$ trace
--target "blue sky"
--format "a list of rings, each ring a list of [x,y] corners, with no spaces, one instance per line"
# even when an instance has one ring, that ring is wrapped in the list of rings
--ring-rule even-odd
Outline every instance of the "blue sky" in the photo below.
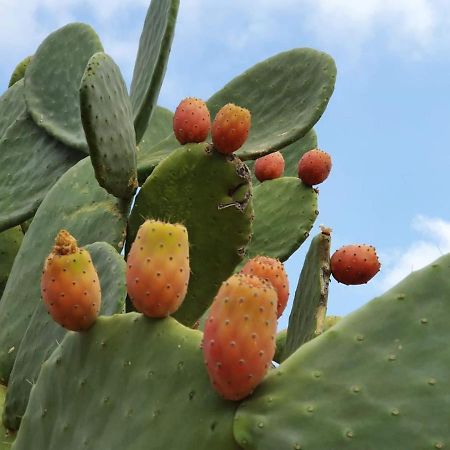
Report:
[[[450,250],[450,210],[448,206],[450,155],[450,3],[446,0],[306,0],[243,0],[236,2],[221,0],[182,0],[171,56],[159,103],[173,110],[181,99],[187,96],[208,97],[235,76],[254,64],[281,51],[296,47],[313,47],[330,53],[337,61],[338,75],[335,91],[328,108],[316,127],[320,147],[332,154],[334,166],[329,179],[320,188],[319,207],[320,213],[313,234],[317,233],[319,223],[333,228],[332,250],[348,243],[369,243],[376,246],[382,262],[382,272],[369,285],[348,287],[331,282],[328,313],[341,315],[350,312],[393,285],[407,274]],[[93,25],[103,41],[105,49],[119,64],[126,80],[130,82],[139,37],[149,0],[24,0],[20,2],[0,0],[0,83],[5,89],[15,64],[34,50],[48,33],[71,21],[81,21]],[[292,293],[295,289],[308,242],[287,263]],[[288,322],[285,314],[279,326]]]

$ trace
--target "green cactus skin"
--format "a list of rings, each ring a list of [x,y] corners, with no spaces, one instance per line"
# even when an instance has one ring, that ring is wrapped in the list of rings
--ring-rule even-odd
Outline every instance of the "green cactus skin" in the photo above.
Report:
[[[70,149],[47,134],[42,128],[38,127],[25,111],[7,130],[0,140],[0,231],[4,230],[19,224],[33,215],[49,190],[59,178],[65,172],[85,156],[83,153]]]
[[[118,249],[123,246],[126,223],[129,207],[128,203],[115,198],[98,185],[89,157],[85,158],[65,173],[51,189],[38,209],[15,260],[13,267],[0,303],[0,379],[3,383],[8,380],[16,355],[37,303],[40,302],[40,277],[44,262],[52,247],[55,236],[62,227],[77,237],[79,246],[98,241],[106,241]]]
[[[25,98],[30,113],[36,124],[45,129],[48,133],[68,146],[88,153],[88,149],[80,118],[79,85],[89,58],[96,52],[103,51],[102,45],[96,33],[90,26],[79,23],[74,23],[65,26],[50,34],[42,43],[37,50],[25,73]]]
[[[326,316],[324,324],[324,327],[323,331],[326,331],[338,323],[342,318],[343,317],[337,316]]]
[[[244,160],[257,158],[280,149],[302,138],[317,122],[323,113],[333,92],[336,75],[336,67],[332,58],[327,54],[311,49],[301,48],[281,53],[259,63],[234,79],[207,101],[212,118],[224,104],[231,102],[250,110],[252,117],[252,123],[248,139],[242,148],[235,153]]]
[[[289,319],[288,330],[285,349],[282,360],[285,359],[297,350],[300,346],[319,335],[324,331],[326,313],[328,298],[328,288],[330,280],[330,245],[331,239],[328,231],[325,228],[326,232],[322,232],[315,236],[310,245],[299,279]]]
[[[94,170],[99,184],[116,197],[128,199],[132,196],[137,186],[136,153],[136,142],[130,101],[125,84],[119,68],[111,58],[104,53],[100,52],[95,54],[90,58],[82,79],[80,87],[80,104],[82,124],[84,129]]]
[[[12,74],[9,82],[8,87],[10,87],[16,83],[20,80],[24,78],[24,75],[27,68],[30,62],[31,62],[32,56],[26,56],[22,61],[18,63],[14,70]]]
[[[10,450],[15,438],[15,434],[5,428],[1,422],[0,425],[0,450]],[[6,393],[6,387],[0,384],[0,410],[2,412]]]
[[[175,25],[179,6],[179,0],[153,0],[149,7],[140,39],[138,52],[135,64],[130,91],[130,95],[134,116],[134,122],[136,133],[136,142],[140,142],[147,128],[158,97],[166,69],[175,29]]]
[[[153,147],[160,142],[173,133],[173,113],[166,108],[160,106],[156,106],[152,114],[151,119],[139,144],[139,149],[141,156],[147,153],[151,153]]]
[[[318,145],[316,131],[312,128],[304,137],[280,150],[280,152],[283,156],[285,161],[285,168],[283,176],[286,177],[298,177],[298,163],[303,154],[312,149],[317,148]],[[254,173],[254,161],[249,159],[246,163],[252,174],[252,183],[255,188],[260,183],[257,179]]]
[[[23,81],[20,81],[8,89],[0,98],[0,138],[2,138],[6,131],[15,121],[19,117],[26,111],[26,106],[24,96],[24,86]]]
[[[3,422],[8,429],[15,430],[19,428],[21,418],[25,412],[31,389],[38,377],[42,363],[46,361],[64,337],[67,331],[56,323],[45,311],[45,307],[41,301],[36,307],[35,311],[22,341],[10,376],[3,415]],[[100,315],[112,315],[124,311],[126,294],[125,277],[125,263],[123,259],[111,245],[103,242],[98,242],[85,247],[89,252],[100,279],[102,298]]]
[[[248,170],[242,162],[234,156],[228,157],[211,151],[206,143],[200,144],[188,144],[178,149],[160,163],[146,181],[137,195],[135,205],[129,219],[129,233],[127,237],[127,248],[129,249],[140,225],[148,218],[181,223],[187,227],[189,237],[191,273],[187,295],[181,307],[174,315],[179,321],[188,325],[193,325],[210,305],[222,281],[228,277],[242,258],[251,233],[251,219],[253,211],[250,199],[251,193]]]
[[[273,361],[280,363],[282,362],[286,343],[287,331],[289,330],[285,329],[277,333],[276,340],[276,349],[275,354],[273,358]]]
[[[3,292],[12,267],[16,255],[19,249],[23,239],[23,234],[20,227],[16,226],[0,233],[0,297]]]
[[[200,347],[201,333],[183,326],[173,319],[149,319],[135,312],[109,317],[100,317],[94,326],[86,333],[69,332],[64,340],[43,366],[38,380],[32,391],[29,404],[16,439],[15,450],[76,450],[82,449],[135,450],[157,450],[166,449],[189,450],[238,450],[239,446],[233,441],[232,424],[236,403],[223,400],[212,388],[205,368]]]
[[[301,347],[275,370],[270,372],[253,397],[239,408],[234,425],[234,436],[244,449],[267,450],[302,449],[415,450],[447,448],[450,442],[449,426],[450,396],[450,354],[448,350],[450,335],[448,320],[450,313],[450,253],[425,268],[413,273],[389,291],[343,319],[329,330]]]
[[[317,194],[314,189],[301,183],[298,178],[290,177],[284,177],[273,180],[266,181],[256,187],[253,192],[254,217],[253,228],[253,236],[246,254],[246,259],[261,255],[269,256],[285,262],[294,251],[298,249],[308,236],[317,216]]]

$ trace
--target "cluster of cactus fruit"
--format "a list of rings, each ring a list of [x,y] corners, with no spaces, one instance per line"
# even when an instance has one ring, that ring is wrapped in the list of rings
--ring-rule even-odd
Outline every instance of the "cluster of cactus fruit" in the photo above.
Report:
[[[0,403],[4,411],[0,449],[29,450],[130,449],[251,449],[255,450],[330,449],[443,449],[450,445],[449,416],[449,354],[441,350],[450,337],[447,324],[450,307],[450,254],[417,272],[349,316],[340,319],[326,315],[330,277],[348,285],[366,283],[381,269],[374,247],[366,245],[347,245],[330,255],[331,230],[323,226],[311,241],[292,301],[288,328],[277,333],[277,320],[288,305],[289,284],[283,264],[308,237],[316,219],[318,191],[314,186],[328,178],[332,158],[319,148],[313,126],[321,117],[333,92],[336,73],[334,62],[328,55],[311,49],[294,49],[269,58],[240,75],[205,102],[191,96],[182,101],[174,113],[156,105],[174,33],[179,0],[152,0],[144,24],[129,95],[118,65],[105,52],[93,28],[79,23],[69,24],[48,36],[33,54],[18,65],[0,102],[0,285]]]

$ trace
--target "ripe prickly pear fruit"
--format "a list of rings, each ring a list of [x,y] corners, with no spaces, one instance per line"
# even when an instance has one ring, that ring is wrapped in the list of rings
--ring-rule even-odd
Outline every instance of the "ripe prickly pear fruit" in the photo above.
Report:
[[[256,178],[261,182],[268,180],[279,178],[283,175],[285,167],[285,163],[283,155],[278,151],[259,158],[256,160],[254,169]]]
[[[330,260],[331,272],[334,278],[339,282],[348,285],[355,285],[364,284],[374,277],[376,273],[380,270],[381,265],[379,261],[374,247],[367,245],[346,245],[335,251]]]
[[[188,97],[180,102],[174,114],[173,121],[173,128],[175,136],[181,144],[192,143],[199,143],[205,141],[208,135],[211,125],[210,114],[205,102],[199,99],[191,97]]]
[[[249,110],[238,106],[232,103],[228,103],[219,110],[214,119],[211,130],[213,145],[218,152],[225,154],[230,154],[237,150],[243,145],[247,138],[251,124],[251,114]]]
[[[99,278],[88,251],[78,247],[75,239],[67,230],[61,230],[56,237],[54,246],[45,263],[41,279],[41,294],[49,313],[55,321],[68,330],[81,331],[90,328],[96,320],[101,304],[101,291]]]
[[[190,273],[188,233],[185,227],[180,224],[173,224],[155,220],[146,220],[140,227],[128,255],[127,262],[126,282],[128,294],[136,309],[148,317],[159,318],[165,317],[175,312],[183,301],[186,295]]]
[[[287,274],[282,263],[276,259],[264,256],[257,256],[247,261],[241,271],[243,274],[254,275],[267,281],[274,287],[277,292],[278,299],[277,304],[277,317],[279,318],[282,314],[287,304],[289,293],[289,284]]]
[[[318,149],[314,149],[307,152],[300,158],[298,166],[298,175],[304,184],[312,186],[322,183],[329,175],[332,167],[332,163],[330,155],[326,152]]]
[[[277,315],[276,311],[277,297],[275,289],[264,280],[250,275],[240,274],[235,274],[222,284],[215,298],[205,325],[202,347],[206,366],[211,381],[214,387],[223,398],[230,400],[239,400],[249,395],[263,378],[270,366],[275,352],[275,342]]]

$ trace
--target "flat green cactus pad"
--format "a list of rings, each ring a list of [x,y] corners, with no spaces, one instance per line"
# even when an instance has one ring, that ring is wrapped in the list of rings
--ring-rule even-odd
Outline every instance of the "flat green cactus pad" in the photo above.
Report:
[[[191,272],[187,296],[181,307],[174,316],[183,323],[191,325],[199,318],[211,303],[222,281],[226,279],[241,260],[251,232],[251,219],[253,211],[250,199],[251,189],[247,167],[237,158],[232,156],[228,157],[209,150],[208,144],[188,144],[176,150],[156,167],[139,192],[129,222],[129,234],[127,238],[127,245],[129,249],[139,227],[146,218],[151,218],[181,223],[186,226],[189,235]]]
[[[43,301],[36,305],[35,311],[22,341],[10,376],[3,417],[3,421],[6,427],[13,430],[18,429],[27,405],[32,385],[34,385],[38,377],[42,363],[46,361],[64,337],[67,331],[56,323],[46,311]],[[111,315],[123,312],[126,298],[125,273],[125,261],[111,245],[103,242],[98,242],[85,247],[89,252],[100,279],[102,296],[100,315]]]
[[[32,56],[28,56],[18,63],[13,72],[10,79],[8,86],[10,87],[20,80],[23,79],[25,72],[30,62],[31,62]]]
[[[151,148],[162,141],[168,136],[173,133],[173,113],[165,107],[156,106],[152,114],[150,121],[140,142],[139,147],[141,154],[146,153],[147,151],[151,152]]]
[[[278,363],[281,363],[283,359],[283,356],[286,343],[287,333],[287,329],[284,329],[277,333],[276,340],[276,348],[273,360],[274,361]]]
[[[65,172],[85,156],[83,153],[70,149],[50,136],[41,128],[36,125],[27,112],[23,112],[7,130],[0,140],[0,231],[19,224],[33,215],[49,190],[59,178]]]
[[[9,88],[0,98],[0,138],[2,138],[8,128],[13,124],[15,120],[25,112],[26,106],[24,96],[24,86],[23,81],[20,81]]]
[[[290,315],[286,343],[282,359],[285,359],[297,350],[300,346],[324,332],[326,311],[328,299],[328,289],[330,278],[330,243],[331,239],[328,232],[320,232],[312,241],[306,256],[295,293],[293,305]]]
[[[286,177],[298,177],[298,163],[302,155],[308,151],[317,147],[317,136],[315,130],[311,129],[304,137],[280,150],[280,152],[283,156],[285,161],[285,168],[283,176]],[[255,160],[248,160],[246,162],[252,174],[252,183],[255,188],[259,183],[254,173],[254,168]]]
[[[423,269],[413,273],[395,287],[337,323],[331,329],[304,345],[276,369],[270,372],[253,397],[239,407],[234,426],[235,437],[244,449],[273,450],[309,449],[407,450],[444,449],[450,445],[450,354],[449,350],[450,330],[448,323],[450,315],[450,253]]]
[[[267,181],[258,185],[253,192],[254,217],[253,228],[253,236],[247,251],[246,257],[251,258],[258,255],[265,255],[285,261],[307,238],[317,216],[317,194],[314,189],[303,184],[298,178],[290,177],[285,177]]]
[[[223,105],[230,102],[249,109],[252,115],[252,124],[248,139],[244,145],[236,154],[243,159],[252,159],[280,149],[303,137],[321,117],[333,92],[336,75],[335,63],[329,55],[312,49],[302,48],[281,53],[257,64],[234,79],[210,98],[207,102],[212,118]]]
[[[166,69],[168,59],[175,29],[175,25],[179,6],[179,0],[161,0],[152,1],[148,10],[140,40],[130,91],[131,102],[133,109],[137,143],[140,142],[147,128],[155,105],[157,100]]]
[[[179,148],[180,144],[172,133],[157,144],[148,149],[146,145],[143,146],[142,151],[138,151],[138,179],[140,184],[144,183],[147,178],[158,164],[175,150]]]
[[[4,427],[2,423],[0,423],[0,450],[10,450],[15,438],[15,434],[11,432]],[[3,409],[6,392],[6,387],[0,384],[0,411],[4,410]]]
[[[80,85],[80,104],[82,121],[94,170],[99,184],[112,194],[120,198],[131,198],[137,186],[136,155],[136,143],[131,106],[126,87],[119,68],[111,58],[104,53],[100,52],[95,54],[90,58]]]
[[[0,297],[2,294],[4,289],[16,255],[19,249],[23,239],[23,233],[20,226],[16,226],[0,233]]]
[[[79,23],[74,23],[65,26],[50,34],[42,43],[37,50],[25,74],[25,96],[28,108],[36,124],[44,128],[48,133],[67,145],[88,153],[88,149],[80,117],[79,86],[84,71],[90,57],[95,53],[103,50],[101,43],[96,33],[90,26]]]
[[[103,317],[86,333],[69,332],[62,343],[43,366],[37,383],[31,393],[30,402],[20,428],[14,450],[94,450],[98,449],[119,450],[159,450],[163,449],[192,450],[238,450],[239,446],[233,441],[232,424],[236,403],[223,400],[211,387],[205,367],[200,347],[201,333],[184,327],[172,318],[154,321],[136,313]]]
[[[50,252],[56,235],[61,228],[65,228],[76,237],[80,246],[97,241],[106,241],[119,250],[123,244],[128,204],[115,198],[98,185],[89,157],[85,158],[65,173],[51,189],[40,206],[25,236],[21,247],[17,255],[0,303],[0,380],[7,382],[21,342],[37,304],[40,300],[40,282],[41,272],[45,259]]]

